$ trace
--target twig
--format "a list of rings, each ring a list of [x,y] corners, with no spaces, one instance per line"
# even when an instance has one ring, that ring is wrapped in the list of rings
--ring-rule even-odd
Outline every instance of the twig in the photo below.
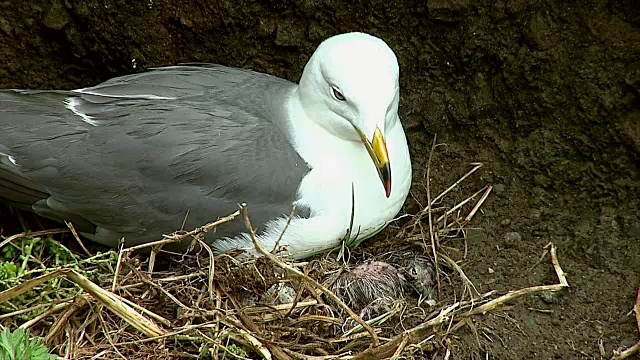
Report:
[[[182,308],[189,311],[193,310],[188,306],[183,303],[173,295],[164,287],[156,283],[151,279],[145,276],[140,276],[143,282],[153,287],[163,293],[177,305]],[[140,274],[139,270],[134,269],[134,271]]]
[[[178,242],[195,235],[206,232],[224,223],[234,220],[240,213],[240,211],[236,211],[236,212],[200,227],[188,232],[181,234],[164,235],[165,239],[153,242],[142,244],[136,246],[130,247],[125,249],[125,251],[134,251],[139,249],[172,243]]]
[[[170,321],[163,317],[137,304],[117,294],[112,294],[114,295],[119,299],[133,308],[136,309],[150,317],[160,322],[169,327],[173,326],[172,325]]]
[[[148,271],[147,269],[148,274],[152,275],[155,264],[155,261],[157,253],[162,249],[163,244],[159,244],[154,246],[153,246],[150,252],[149,256]]]
[[[455,212],[463,206],[470,202],[471,200],[481,193],[481,192],[486,191],[487,187],[484,187],[475,193],[464,200],[460,202],[453,207],[447,211],[436,220],[436,222],[440,222],[442,221]]]
[[[444,191],[434,199],[432,200],[431,205],[435,204],[438,201],[442,198],[448,193],[456,187],[463,181],[468,177],[474,173],[476,171],[484,165],[480,163],[474,163],[471,165],[475,165],[475,167],[473,168]],[[435,137],[434,135],[434,139],[435,141]]]
[[[36,310],[48,307],[52,306],[51,305],[50,303],[43,303],[36,305],[26,308],[24,308],[0,315],[0,320],[7,318],[9,318],[26,313]],[[70,299],[66,299],[61,301],[61,303],[65,303],[72,304],[74,300]]]
[[[64,273],[64,270],[57,270],[50,273],[42,275],[33,279],[28,280],[14,287],[1,292],[0,293],[0,304],[8,300],[34,288],[48,281],[49,280],[57,277]]]
[[[74,238],[78,243],[81,247],[84,252],[87,256],[91,257],[92,255],[86,248],[80,238],[75,228],[71,222],[65,221],[65,225],[68,227],[72,234]]]
[[[431,162],[436,145],[436,134],[434,137],[428,160],[426,172],[426,179],[427,205],[429,232],[435,269],[438,292],[438,302],[441,297],[441,287],[440,274],[438,262],[438,258],[437,243],[435,237],[433,223],[432,208],[433,202],[431,201],[430,186],[430,176]],[[423,231],[421,223],[419,222],[421,231]],[[422,235],[424,236],[424,232]]]
[[[258,314],[264,314],[265,310],[284,311],[289,311],[293,307],[296,309],[318,305],[318,300],[312,300],[308,301],[293,303],[286,303],[277,305],[269,306],[252,307],[242,310],[249,315]]]
[[[552,262],[555,271],[559,279],[561,285],[565,287],[570,287],[566,278],[566,274],[562,269],[560,266],[557,256],[557,251],[555,246],[550,242],[545,246],[545,248],[550,247],[551,262]]]
[[[34,237],[46,235],[50,235],[69,232],[69,229],[63,228],[56,229],[46,230],[41,231],[31,232],[24,232],[10,236],[1,242],[0,243],[0,250],[7,244],[11,242],[16,239],[26,237]]]
[[[471,281],[466,275],[462,269],[455,261],[444,254],[440,254],[441,257],[452,267],[457,271],[459,275],[462,279],[465,284],[475,291],[476,295],[480,295],[474,284]],[[474,296],[472,295],[471,294],[471,300],[473,304],[473,302]]]
[[[527,294],[544,291],[554,291],[552,292],[560,291],[568,287],[569,287],[565,274],[558,263],[555,245],[549,243],[546,245],[551,247],[550,252],[554,269],[559,280],[559,284],[549,285],[541,285],[512,291],[465,313],[463,316],[468,316],[485,313],[497,307],[498,306],[516,298]]]
[[[262,255],[266,257],[277,265],[304,279],[312,284],[335,302],[348,313],[351,318],[364,327],[371,336],[373,348],[379,346],[380,342],[372,327],[364,321],[339,298],[332,292],[315,280],[297,269],[293,268],[277,257],[265,250],[257,240],[247,212],[247,206],[243,203],[241,206],[240,210],[246,226],[255,248]]]
[[[634,311],[638,329],[639,334],[640,332],[640,288],[639,286],[637,293],[636,301],[634,305]]]
[[[215,298],[214,295],[214,283],[215,261],[215,257],[211,248],[205,241],[199,240],[200,245],[208,252],[209,256],[208,282],[207,287],[210,301],[213,302]]]
[[[544,291],[558,291],[562,290],[566,288],[566,286],[559,284],[553,285],[545,285],[535,286],[508,292],[504,295],[501,296],[463,314],[462,316],[469,316],[479,314],[483,314],[496,308],[501,305],[514,299],[522,296],[528,294]]]
[[[125,252],[123,251],[124,243],[124,238],[121,238],[119,242],[118,249],[118,258],[117,260],[112,283],[111,292],[115,292],[117,284],[118,277],[121,269],[122,263],[122,259],[124,255]]]
[[[640,349],[640,342],[637,342],[636,344],[632,346],[621,352],[619,352],[615,351],[613,357],[612,355],[611,360],[618,360],[625,359],[633,355],[639,351]]]
[[[405,336],[409,336],[408,342],[415,343],[423,339],[434,332],[434,327],[441,324],[448,319],[450,313],[459,307],[459,303],[455,303],[440,312],[438,316],[400,334],[394,337],[388,342],[376,348],[371,348],[359,353],[352,360],[379,359],[387,358],[393,356],[396,350],[404,340]]]
[[[98,318],[100,321],[102,327],[102,331],[109,344],[111,345],[114,350],[123,360],[127,360],[125,356],[119,351],[114,343],[112,338],[108,331],[106,323],[102,315],[100,310],[96,311]]]
[[[478,201],[469,214],[465,217],[464,222],[466,223],[470,222],[473,217],[485,201],[489,195],[492,190],[492,186],[488,185],[485,192],[484,192],[482,196]]]
[[[292,207],[292,209],[284,228],[283,229],[279,236],[279,237],[271,251],[271,253],[276,254],[277,250],[282,239],[282,238],[287,230],[295,214],[296,207],[295,204]]]
[[[44,343],[48,344],[55,335],[67,324],[69,319],[80,309],[86,305],[87,303],[86,299],[82,296],[77,296],[75,302],[71,306],[55,323],[44,339]]]
[[[227,337],[231,338],[235,341],[240,343],[252,349],[258,353],[264,359],[272,359],[272,356],[268,348],[263,345],[257,338],[252,335],[247,331],[240,328],[237,328],[232,330],[228,329],[225,330],[217,336],[220,337]]]
[[[402,340],[398,346],[396,350],[391,358],[391,360],[397,360],[400,356],[402,352],[406,346],[410,338],[411,337],[407,334],[404,334]]]
[[[159,327],[152,321],[146,318],[126,304],[116,295],[98,286],[82,275],[72,270],[65,270],[67,277],[89,293],[106,307],[134,327],[146,335],[151,337],[164,334],[164,330]]]
[[[57,312],[70,306],[71,304],[67,302],[63,302],[63,303],[56,304],[52,306],[49,310],[45,312],[26,322],[19,326],[19,328],[26,329],[30,328],[32,326],[37,323],[41,320]]]
[[[623,351],[615,351],[610,360],[618,360],[627,358],[631,356],[640,351],[640,341],[634,345],[628,348]],[[633,308],[634,313],[639,333],[640,333],[640,287],[637,292],[636,301]]]

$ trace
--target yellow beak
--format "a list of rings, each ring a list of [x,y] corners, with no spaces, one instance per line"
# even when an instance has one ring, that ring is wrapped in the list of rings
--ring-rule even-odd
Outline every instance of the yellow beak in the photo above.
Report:
[[[381,181],[385,190],[385,194],[387,198],[390,196],[391,190],[391,174],[389,158],[385,140],[380,129],[376,127],[371,143],[364,134],[360,130],[356,128],[356,130],[361,138],[376,168]]]

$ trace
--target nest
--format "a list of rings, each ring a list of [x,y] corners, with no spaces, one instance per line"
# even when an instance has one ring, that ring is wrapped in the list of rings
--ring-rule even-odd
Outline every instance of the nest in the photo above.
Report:
[[[400,224],[392,224],[365,247],[356,251],[345,248],[305,262],[294,262],[276,256],[253,242],[262,257],[242,260],[229,254],[215,255],[201,240],[202,234],[233,219],[244,221],[253,236],[246,205],[230,216],[189,232],[173,234],[156,243],[143,245],[153,249],[150,256],[139,253],[140,247],[125,250],[96,253],[87,249],[72,227],[20,234],[4,238],[0,245],[4,258],[20,265],[0,272],[0,322],[6,327],[31,329],[31,334],[42,337],[52,353],[75,359],[187,359],[192,358],[231,359],[351,359],[418,358],[435,351],[447,352],[445,339],[469,324],[469,318],[486,313],[519,296],[541,291],[560,291],[568,286],[553,245],[548,245],[551,261],[559,280],[558,284],[521,289],[498,296],[493,292],[479,294],[463,271],[464,255],[454,244],[465,244],[465,229],[493,189],[488,185],[463,201],[446,206],[447,195],[482,166],[475,163],[473,169],[435,198],[431,198],[426,174],[427,202],[422,211]],[[195,255],[163,255],[157,262],[155,255],[164,243],[188,238],[201,243],[202,253]],[[71,233],[79,250],[70,250],[51,238],[62,231]]]

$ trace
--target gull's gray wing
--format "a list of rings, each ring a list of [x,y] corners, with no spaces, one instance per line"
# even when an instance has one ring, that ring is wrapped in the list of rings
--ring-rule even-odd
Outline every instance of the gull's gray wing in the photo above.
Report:
[[[41,215],[58,220],[72,220],[82,232],[95,233],[95,241],[114,246],[123,235],[129,245],[152,241],[183,226],[193,228],[235,211],[241,201],[249,204],[252,221],[259,227],[274,218],[289,214],[300,182],[309,169],[290,143],[284,102],[294,89],[295,84],[264,74],[219,66],[175,66],[110,80],[97,86],[71,92],[6,90],[0,93],[0,198],[16,206],[29,206]],[[241,220],[219,228],[216,237],[232,236],[245,230]]]

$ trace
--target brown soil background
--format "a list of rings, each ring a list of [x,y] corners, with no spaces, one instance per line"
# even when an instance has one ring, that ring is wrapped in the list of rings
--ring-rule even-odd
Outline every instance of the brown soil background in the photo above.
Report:
[[[448,146],[438,148],[431,172],[432,192],[437,194],[467,171],[471,162],[482,162],[486,166],[460,192],[460,197],[491,183],[495,190],[473,223],[478,230],[469,240],[465,271],[481,292],[509,290],[557,281],[547,260],[536,267],[547,241],[556,243],[571,289],[557,297],[529,296],[503,311],[476,318],[480,342],[466,329],[459,342],[449,344],[458,358],[531,359],[600,359],[599,340],[609,356],[614,349],[635,343],[638,337],[634,316],[629,316],[640,280],[640,3],[634,0],[610,1],[480,1],[456,0],[405,1],[267,0],[138,0],[0,1],[0,88],[78,88],[149,67],[184,62],[211,62],[256,69],[296,81],[317,43],[333,34],[354,30],[365,31],[383,38],[398,55],[401,71],[401,115],[408,135],[414,164],[415,184],[405,210],[413,214],[419,210],[417,202],[426,203],[422,178],[434,134]]]

